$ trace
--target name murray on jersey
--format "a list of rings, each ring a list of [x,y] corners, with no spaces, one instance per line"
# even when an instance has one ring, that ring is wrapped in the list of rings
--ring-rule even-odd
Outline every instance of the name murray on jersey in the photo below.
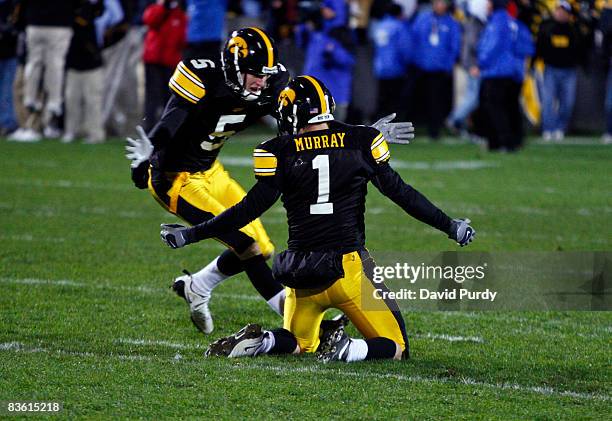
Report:
[[[295,138],[293,139],[297,153],[306,150],[313,150],[327,148],[344,148],[344,138],[346,134],[345,132],[336,132],[329,135],[313,136],[307,136]]]

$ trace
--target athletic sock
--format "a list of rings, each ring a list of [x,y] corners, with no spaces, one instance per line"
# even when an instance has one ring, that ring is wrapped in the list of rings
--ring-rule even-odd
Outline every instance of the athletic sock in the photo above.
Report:
[[[232,251],[228,249],[219,255],[217,263],[218,268],[221,273],[228,276],[232,276],[244,271],[241,261],[237,255]]]
[[[196,273],[192,275],[192,288],[194,292],[203,295],[210,295],[213,289],[227,278],[244,271],[244,269],[240,260],[232,250],[225,250],[208,265]]]
[[[218,261],[220,257],[217,257],[205,267],[196,273],[192,275],[192,282],[191,287],[194,292],[201,295],[210,295],[213,289],[224,280],[228,278],[229,276],[221,272],[218,267]]]
[[[362,339],[350,339],[350,342],[348,346],[348,350],[347,355],[345,361],[348,362],[360,361],[365,360],[368,354],[368,345],[366,341]]]
[[[261,344],[257,347],[255,351],[255,355],[264,354],[268,354],[275,345],[276,341],[274,333],[271,331],[263,330],[263,336]]]
[[[286,292],[284,288],[274,296],[271,298],[267,300],[267,304],[278,314],[282,317],[284,314],[284,304],[286,297]]]
[[[282,314],[282,310],[279,305],[281,300],[277,299],[278,294],[284,291],[283,285],[274,280],[271,271],[262,255],[258,255],[242,261],[242,265],[251,282],[260,295],[261,295],[278,314]],[[277,308],[273,307],[273,303]]]
[[[272,339],[265,338],[264,342],[268,341],[266,345],[267,353],[271,355],[278,354],[290,354],[294,352],[297,346],[297,340],[293,334],[287,330],[282,328],[279,328],[272,331],[266,331]],[[262,346],[264,345],[262,342]]]
[[[396,353],[396,344],[393,340],[383,337],[378,337],[365,340],[367,344],[367,355],[365,358],[366,360],[375,359],[390,359],[394,357]]]

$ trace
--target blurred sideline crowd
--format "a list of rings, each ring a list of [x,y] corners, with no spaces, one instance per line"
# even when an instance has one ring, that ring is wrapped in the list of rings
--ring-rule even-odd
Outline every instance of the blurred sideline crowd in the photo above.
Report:
[[[180,59],[217,57],[228,32],[243,26],[260,25],[278,42],[283,62],[293,75],[310,74],[324,81],[336,99],[338,119],[362,124],[396,111],[400,119],[420,122],[432,140],[438,139],[444,130],[480,142],[486,139],[489,150],[516,151],[523,145],[524,120],[539,130],[544,141],[562,141],[567,133],[577,94],[578,68],[597,68],[608,74],[604,104],[606,127],[601,140],[612,144],[612,72],[611,68],[612,0],[431,0],[310,0],[0,0],[0,134],[13,141],[34,142],[44,138],[60,138],[64,143],[83,138],[86,143],[101,143],[109,136],[123,136],[140,123],[149,130],[160,116],[170,94],[166,84]],[[369,103],[370,107],[356,107],[356,103]]]

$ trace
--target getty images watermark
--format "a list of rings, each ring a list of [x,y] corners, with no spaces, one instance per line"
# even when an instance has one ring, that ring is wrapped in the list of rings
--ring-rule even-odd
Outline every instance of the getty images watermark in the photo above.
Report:
[[[415,300],[486,300],[494,302],[498,292],[487,288],[482,291],[472,291],[466,288],[446,288],[442,291],[425,287],[417,289],[401,288],[397,291],[392,291],[382,287],[383,283],[390,280],[403,280],[413,285],[420,281],[445,280],[461,284],[467,281],[477,280],[481,281],[485,279],[488,263],[475,266],[468,265],[464,266],[460,265],[456,266],[427,265],[423,263],[415,266],[408,263],[397,263],[392,266],[374,266],[372,281],[381,286],[371,291],[374,299]]]
[[[364,262],[361,299],[363,308],[367,310],[385,309],[392,304],[408,311],[423,310],[506,310],[551,311],[587,310],[612,311],[612,253],[607,251],[601,252],[557,252],[458,252],[424,253],[372,252],[372,258]]]

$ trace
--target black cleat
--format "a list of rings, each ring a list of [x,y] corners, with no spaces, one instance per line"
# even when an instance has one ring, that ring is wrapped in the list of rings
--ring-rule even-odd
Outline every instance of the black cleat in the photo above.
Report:
[[[257,350],[263,341],[266,333],[262,332],[261,326],[257,324],[249,324],[233,335],[223,338],[221,338],[210,344],[209,348],[205,351],[205,357],[216,356],[223,356],[231,358],[247,356],[255,356]]]
[[[175,279],[173,283],[170,287],[176,294],[187,302],[188,302],[186,298],[184,290],[185,288],[185,282],[182,278],[184,277],[180,277]],[[188,276],[192,276],[191,275],[188,271],[184,269],[183,273]]]
[[[327,363],[331,361],[346,361],[351,340],[345,332],[344,329],[344,325],[337,328],[338,329],[326,331],[322,338],[316,353],[316,357],[320,362]]]
[[[350,322],[350,320],[346,314],[342,314],[337,316],[331,320],[323,320],[320,325],[320,329],[319,338],[323,338],[328,331],[332,331],[337,329],[341,327],[345,328]]]

